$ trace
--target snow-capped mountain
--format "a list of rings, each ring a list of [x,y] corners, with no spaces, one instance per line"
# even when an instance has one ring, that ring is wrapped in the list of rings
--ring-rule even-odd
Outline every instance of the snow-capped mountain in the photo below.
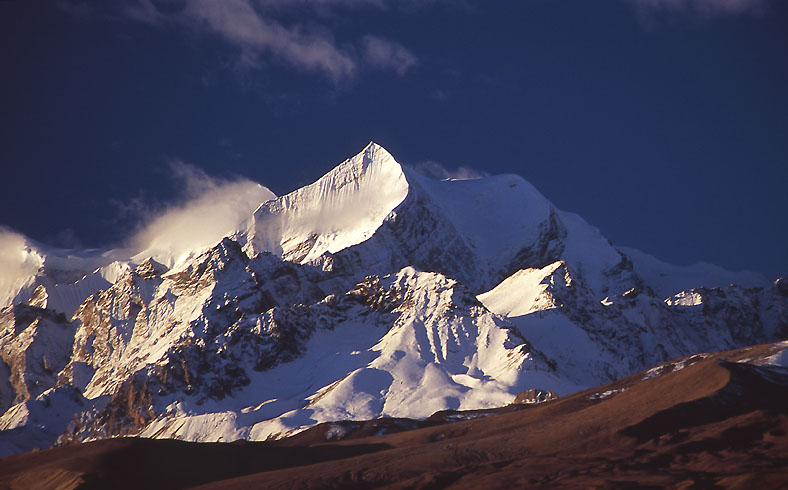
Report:
[[[399,164],[386,150],[373,143],[313,184],[265,202],[211,247],[185,246],[176,254],[165,250],[55,251],[18,236],[5,253],[15,261],[3,278],[0,319],[0,452],[8,454],[54,443],[130,434],[204,441],[277,438],[324,421],[386,417],[424,418],[439,410],[488,408],[509,404],[523,390],[536,389],[565,394],[610,381],[679,356],[783,339],[788,335],[788,280],[769,282],[754,273],[731,273],[710,265],[674,267],[638,251],[617,248],[578,216],[558,210],[522,177],[507,175],[467,181],[433,181]]]

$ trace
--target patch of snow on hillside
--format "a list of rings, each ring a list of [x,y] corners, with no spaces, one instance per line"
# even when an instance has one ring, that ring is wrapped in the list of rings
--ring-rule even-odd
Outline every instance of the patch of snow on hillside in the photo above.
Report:
[[[788,347],[775,354],[764,359],[764,364],[772,366],[777,366],[781,367],[788,368]]]
[[[703,296],[694,290],[689,291],[683,291],[666,299],[665,298],[665,303],[670,306],[683,306],[688,307],[701,305],[703,302]]]
[[[740,363],[750,363],[765,366],[772,366],[780,368],[788,368],[788,341],[784,341],[773,344],[772,351],[779,350],[775,353],[765,357],[751,357],[739,360]]]
[[[614,389],[596,393],[587,396],[587,399],[592,400],[603,400],[623,392],[627,390],[627,388],[622,388],[618,389]]]
[[[659,365],[647,370],[641,380],[649,380],[671,372],[676,372],[681,370],[706,358],[711,356],[711,354],[705,353],[699,353],[674,362]]]

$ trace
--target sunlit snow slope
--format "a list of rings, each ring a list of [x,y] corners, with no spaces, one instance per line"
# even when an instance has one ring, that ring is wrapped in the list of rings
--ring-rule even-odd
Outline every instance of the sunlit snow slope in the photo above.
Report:
[[[558,210],[522,177],[507,175],[464,181],[433,181],[400,164],[384,149],[373,143],[314,183],[278,198],[256,183],[218,187],[151,223],[129,249],[102,251],[59,251],[7,232],[0,234],[0,300],[0,453],[7,454],[50,445],[129,434],[205,441],[280,437],[324,421],[388,416],[422,418],[442,409],[472,409],[505,405],[529,388],[562,395],[628,375],[674,357],[782,339],[788,336],[788,281],[769,282],[752,273],[732,273],[710,265],[675,267],[633,250],[617,248],[579,216]]]
[[[288,260],[301,263],[316,259],[326,252],[335,252],[364,241],[372,235],[396,206],[400,204],[407,194],[408,185],[402,168],[387,151],[375,144],[370,144],[359,154],[344,162],[314,183],[279,198],[263,203],[254,213],[245,234],[238,235],[247,239],[246,249],[251,254],[267,251]]]

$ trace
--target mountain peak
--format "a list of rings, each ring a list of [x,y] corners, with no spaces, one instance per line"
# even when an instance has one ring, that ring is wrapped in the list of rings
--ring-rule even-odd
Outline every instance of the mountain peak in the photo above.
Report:
[[[82,440],[122,434],[202,440],[266,439],[297,431],[317,422],[378,417],[426,417],[436,410],[493,407],[511,403],[517,393],[536,389],[564,394],[618,378],[674,357],[785,339],[788,322],[788,286],[783,279],[768,287],[703,288],[711,281],[741,282],[736,275],[704,265],[679,269],[635,251],[619,250],[579,216],[560,211],[522,177],[504,175],[472,180],[432,180],[400,165],[384,148],[372,142],[313,183],[284,196],[254,201],[256,209],[238,229],[203,247],[190,239],[188,253],[164,265],[154,254],[129,256],[127,251],[81,251],[46,248],[17,235],[0,234],[0,309],[0,429],[0,456],[59,441]],[[165,222],[189,233],[202,233],[194,220],[186,221],[182,213]],[[155,227],[150,244],[173,232],[166,227]],[[201,198],[200,213],[209,213],[214,202]],[[3,258],[2,243],[13,253]]]
[[[323,182],[330,185],[338,181],[344,182],[349,179],[358,181],[363,179],[364,174],[370,172],[378,172],[382,170],[394,173],[402,173],[402,167],[386,149],[376,143],[371,141],[362,151],[338,165],[318,180],[314,185]]]
[[[242,234],[246,235],[246,251],[253,254],[266,251],[295,262],[308,262],[327,252],[335,252],[366,240],[378,229],[385,219],[407,196],[409,186],[401,165],[385,149],[371,141],[360,153],[344,161],[312,184],[261,205]]]
[[[388,153],[388,151],[380,145],[373,141],[370,141],[362,151],[362,153],[372,152],[373,153],[377,151],[381,150],[384,152]]]

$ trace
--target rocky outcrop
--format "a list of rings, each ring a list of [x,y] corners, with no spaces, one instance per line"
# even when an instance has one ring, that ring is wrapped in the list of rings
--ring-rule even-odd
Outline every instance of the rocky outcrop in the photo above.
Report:
[[[536,404],[558,399],[558,395],[556,393],[533,388],[522,392],[515,397],[514,404]]]
[[[6,388],[0,390],[0,408],[8,409],[11,405],[35,398],[56,385],[58,373],[65,368],[71,357],[71,349],[76,329],[74,325],[66,319],[65,315],[35,305],[40,296],[40,290],[36,289],[30,304],[11,305],[0,312],[0,356],[4,365],[2,369],[6,375],[0,381]]]

